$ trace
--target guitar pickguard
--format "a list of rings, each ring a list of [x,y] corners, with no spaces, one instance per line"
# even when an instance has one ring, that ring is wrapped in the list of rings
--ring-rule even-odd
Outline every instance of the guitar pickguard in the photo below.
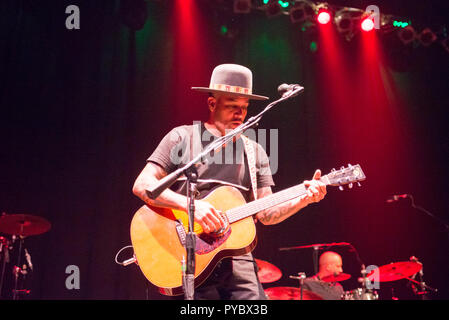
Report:
[[[209,235],[205,233],[201,233],[200,235],[196,235],[195,248],[195,252],[200,255],[209,253],[217,248],[225,242],[229,237],[231,233],[231,227],[226,232],[219,236],[215,236]],[[176,221],[176,230],[180,241],[183,246],[185,246],[186,238],[186,232],[184,226],[180,221]]]

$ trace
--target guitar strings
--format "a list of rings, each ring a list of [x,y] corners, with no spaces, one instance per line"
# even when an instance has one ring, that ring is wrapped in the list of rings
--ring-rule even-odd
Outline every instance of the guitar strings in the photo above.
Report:
[[[232,209],[226,211],[225,213],[230,223],[243,219],[265,209],[272,207],[276,205],[290,200],[296,197],[303,195],[306,191],[306,190],[303,184],[295,186],[254,201]]]

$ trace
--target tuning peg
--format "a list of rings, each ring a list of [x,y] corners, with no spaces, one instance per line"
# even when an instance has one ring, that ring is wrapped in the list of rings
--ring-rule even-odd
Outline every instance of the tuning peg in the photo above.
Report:
[[[351,183],[348,185],[351,190],[353,186],[353,183]]]
[[[331,172],[335,172],[337,170],[334,168],[332,168]]]
[[[339,186],[339,190],[342,191],[344,190],[344,187],[343,186]]]
[[[344,166],[343,167],[342,165],[340,169],[342,170],[346,168]]]
[[[357,182],[358,187],[361,187],[361,183],[359,182]]]

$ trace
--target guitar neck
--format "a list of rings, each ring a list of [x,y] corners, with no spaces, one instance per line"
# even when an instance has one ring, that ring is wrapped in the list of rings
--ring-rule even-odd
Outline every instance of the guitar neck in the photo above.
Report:
[[[270,195],[260,199],[253,201],[241,206],[231,209],[225,212],[227,216],[230,223],[232,223],[253,215],[261,211],[277,205],[288,201],[300,196],[304,195],[306,191],[304,184],[300,184]],[[330,184],[328,177],[324,176],[319,180],[326,185]]]

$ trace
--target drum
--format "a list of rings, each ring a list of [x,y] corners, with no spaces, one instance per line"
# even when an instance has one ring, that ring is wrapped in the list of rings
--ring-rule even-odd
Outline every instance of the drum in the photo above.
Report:
[[[343,294],[342,299],[343,300],[378,300],[378,294],[375,292],[368,291],[361,288],[358,288],[351,291],[347,291]]]

